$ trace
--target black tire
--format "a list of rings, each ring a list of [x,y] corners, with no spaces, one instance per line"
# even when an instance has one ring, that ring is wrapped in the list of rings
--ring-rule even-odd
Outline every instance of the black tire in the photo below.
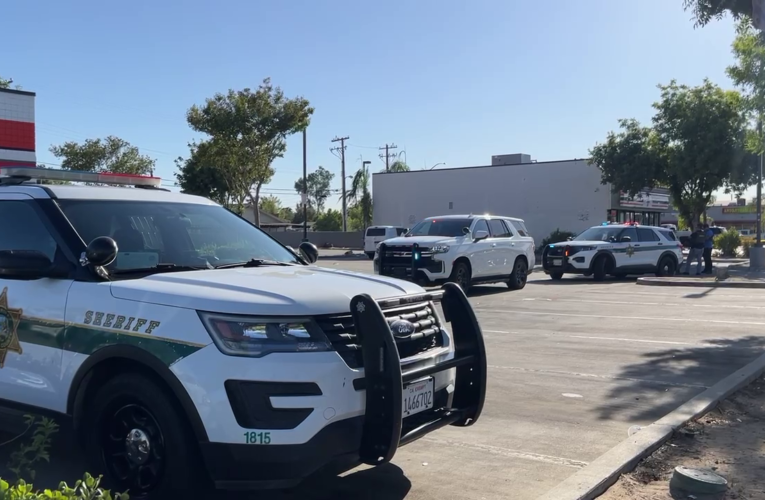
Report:
[[[454,266],[450,277],[448,281],[458,284],[466,293],[471,286],[471,274],[469,266],[464,262],[458,262]]]
[[[209,485],[202,466],[200,454],[188,423],[177,410],[173,397],[161,388],[149,377],[136,373],[125,373],[116,376],[103,384],[87,404],[87,420],[84,427],[90,430],[85,437],[85,451],[94,475],[103,474],[110,489],[114,492],[128,491],[131,499],[156,499],[173,498],[181,492],[197,492],[207,489]],[[128,437],[134,433],[137,440],[148,442],[148,452],[135,448],[129,453]],[[144,478],[137,481],[139,469]]]
[[[518,290],[522,289],[526,286],[528,274],[528,266],[524,258],[517,257],[513,267],[513,271],[507,283],[508,287],[512,290]]]
[[[662,277],[666,276],[670,277],[675,275],[677,271],[677,262],[673,258],[668,256],[665,256],[660,259],[657,269],[656,273],[655,273],[657,277]]]
[[[371,260],[374,259],[375,255],[375,252],[366,252],[367,257]]]
[[[593,270],[593,279],[596,281],[603,281],[609,273],[608,272],[608,257],[604,256],[598,256],[595,261],[592,268]]]
[[[553,272],[549,274],[549,275],[551,279],[557,281],[562,280],[564,273],[558,272]]]

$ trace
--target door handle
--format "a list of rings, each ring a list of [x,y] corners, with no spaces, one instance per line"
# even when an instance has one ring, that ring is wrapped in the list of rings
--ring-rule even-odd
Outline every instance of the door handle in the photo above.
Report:
[[[491,247],[492,245],[492,247],[496,247],[496,243],[492,243]]]

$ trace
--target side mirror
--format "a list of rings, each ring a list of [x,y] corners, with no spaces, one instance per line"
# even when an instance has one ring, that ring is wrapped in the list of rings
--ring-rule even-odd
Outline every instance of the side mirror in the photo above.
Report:
[[[631,237],[629,236],[623,236],[620,238],[620,242],[631,242]]]
[[[314,263],[318,260],[319,252],[317,247],[313,244],[309,242],[305,241],[299,245],[299,249],[300,253],[305,260],[310,264]]]
[[[470,228],[468,227],[463,227],[462,231],[464,235],[468,235],[470,232]]]
[[[44,254],[35,250],[2,250],[0,253],[0,276],[18,277],[27,278],[52,278],[68,276],[68,271],[55,268],[52,261]]]
[[[110,264],[117,258],[118,248],[116,241],[110,237],[103,236],[93,239],[88,245],[85,254],[88,264],[95,266],[106,266]]]
[[[487,231],[479,230],[474,233],[474,241],[479,241],[485,239],[489,237],[489,233]]]
[[[567,237],[567,241],[572,241],[573,239],[573,237]]]

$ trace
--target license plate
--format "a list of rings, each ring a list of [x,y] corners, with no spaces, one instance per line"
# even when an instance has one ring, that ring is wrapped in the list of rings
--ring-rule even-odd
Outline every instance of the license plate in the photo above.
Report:
[[[403,417],[407,417],[432,408],[434,397],[434,380],[432,377],[409,384],[403,388]]]
[[[553,259],[552,261],[554,266],[562,266],[562,259]]]

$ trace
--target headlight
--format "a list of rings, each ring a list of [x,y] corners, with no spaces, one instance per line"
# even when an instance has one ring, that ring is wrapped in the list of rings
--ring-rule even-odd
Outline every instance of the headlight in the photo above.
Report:
[[[450,249],[449,245],[436,245],[431,248],[432,252],[436,254],[441,253],[447,253]]]
[[[261,357],[274,352],[319,352],[332,350],[331,344],[321,330],[308,318],[263,318],[198,312],[202,321],[216,345],[223,354],[234,356]]]

